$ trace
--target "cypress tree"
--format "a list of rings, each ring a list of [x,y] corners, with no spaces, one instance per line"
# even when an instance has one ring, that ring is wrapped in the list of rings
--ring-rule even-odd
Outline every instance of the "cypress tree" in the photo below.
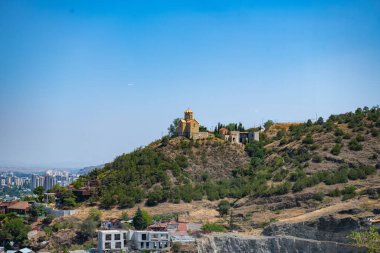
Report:
[[[144,229],[144,225],[143,214],[140,208],[138,208],[134,217],[133,218],[133,224],[135,228],[135,229],[140,230]]]

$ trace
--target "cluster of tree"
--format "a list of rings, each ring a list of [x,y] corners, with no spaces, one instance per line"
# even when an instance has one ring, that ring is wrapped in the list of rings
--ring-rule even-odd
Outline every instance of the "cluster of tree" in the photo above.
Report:
[[[87,180],[95,179],[101,181],[101,187],[96,197],[99,199],[100,203],[103,208],[109,208],[117,205],[121,207],[133,207],[136,203],[140,203],[146,197],[148,198],[147,205],[153,205],[171,199],[176,199],[178,195],[177,191],[184,192],[181,187],[191,181],[188,174],[184,170],[188,165],[187,159],[184,155],[179,155],[174,159],[167,156],[155,149],[151,148],[139,149],[129,154],[125,154],[118,157],[113,162],[108,164],[101,170],[92,171],[88,176]],[[176,183],[170,182],[168,174],[169,172],[176,177]],[[156,185],[150,192],[146,194],[147,190],[151,188]]]
[[[235,123],[223,124],[218,122],[217,126],[214,129],[214,133],[219,133],[219,131],[221,128],[225,128],[231,131],[245,131],[245,127],[243,126],[241,122],[237,123]]]
[[[24,218],[18,217],[16,213],[8,213],[0,216],[1,223],[0,221],[0,241],[1,245],[3,245],[8,249],[26,246],[28,245],[28,241],[27,234],[31,229]]]

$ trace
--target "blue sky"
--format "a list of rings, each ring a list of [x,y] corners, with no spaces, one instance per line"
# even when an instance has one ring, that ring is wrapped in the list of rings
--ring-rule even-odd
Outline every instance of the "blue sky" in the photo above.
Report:
[[[162,136],[173,119],[182,116],[184,109],[191,107],[200,123],[212,128],[218,122],[241,122],[247,126],[256,126],[269,119],[277,121],[304,121],[311,118],[349,111],[358,107],[378,105],[380,101],[380,6],[379,0],[353,1],[306,1],[219,1],[24,1],[2,0],[0,4],[0,165],[55,167],[79,167],[107,162],[120,154],[129,152]]]

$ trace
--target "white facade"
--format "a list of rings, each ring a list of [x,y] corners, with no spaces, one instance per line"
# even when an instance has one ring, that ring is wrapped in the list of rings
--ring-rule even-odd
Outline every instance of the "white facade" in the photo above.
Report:
[[[154,252],[161,252],[162,249],[165,249],[170,247],[170,240],[169,233],[165,231],[130,231],[130,237],[133,243],[132,244],[135,249],[142,250],[148,250]]]
[[[154,252],[159,252],[170,247],[170,234],[166,231],[145,231],[123,230],[98,230],[98,253],[115,252],[127,252],[128,248],[128,241],[130,241],[131,248],[138,250],[148,250],[153,253]]]
[[[127,252],[127,240],[129,231],[125,230],[99,230],[98,233],[98,251],[99,253],[108,252]]]

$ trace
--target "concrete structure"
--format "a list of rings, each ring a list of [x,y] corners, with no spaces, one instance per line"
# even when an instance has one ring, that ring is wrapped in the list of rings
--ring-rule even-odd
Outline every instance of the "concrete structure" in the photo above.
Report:
[[[108,252],[127,252],[128,245],[127,244],[127,239],[130,232],[131,231],[125,230],[99,230],[98,233],[98,251],[99,253]]]
[[[204,139],[209,137],[211,135],[207,132],[199,132],[199,123],[194,117],[193,111],[191,109],[187,109],[184,113],[184,119],[181,119],[178,123],[178,127],[177,125],[176,132],[177,136],[182,136],[193,139]]]
[[[259,141],[259,132],[245,132],[235,131],[231,131],[225,128],[221,128],[219,131],[219,134],[222,135],[225,140],[230,142],[233,143],[250,143],[254,141]]]
[[[119,252],[127,252],[129,247],[139,251],[146,250],[153,253],[156,252],[161,252],[162,250],[170,248],[170,236],[168,232],[164,231],[145,231],[123,230],[98,230],[98,253]]]
[[[57,217],[64,217],[74,215],[79,213],[79,210],[61,210],[52,208],[45,206],[44,207],[45,211],[51,214],[52,214]]]
[[[164,231],[134,231],[130,230],[130,238],[132,242],[132,246],[134,249],[141,250],[147,250],[153,252],[161,252],[161,250],[165,249],[170,248],[170,237],[168,232]]]

